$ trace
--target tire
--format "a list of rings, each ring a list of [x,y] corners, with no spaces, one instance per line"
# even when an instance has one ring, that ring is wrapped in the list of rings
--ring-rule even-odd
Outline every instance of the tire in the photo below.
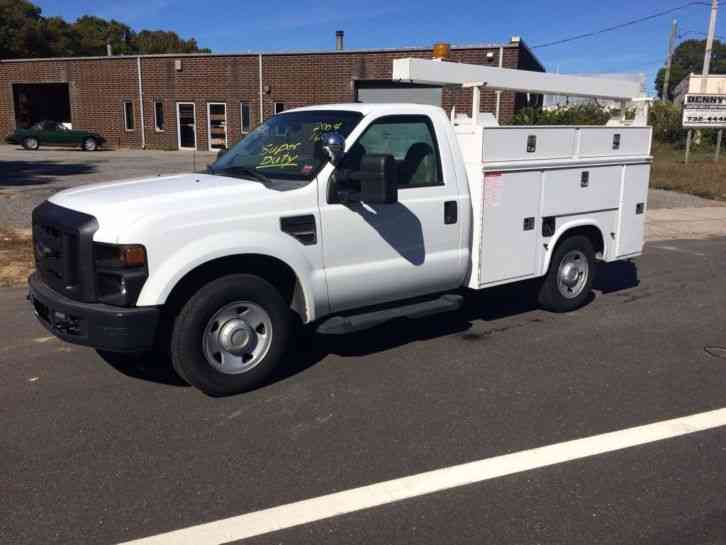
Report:
[[[90,151],[88,152],[96,151],[98,146],[97,142],[94,138],[90,137],[89,137],[85,139],[84,140],[82,144],[82,149],[85,151]]]
[[[22,142],[22,146],[27,150],[34,151],[39,149],[39,143],[37,139],[38,138],[32,137],[25,137]]]
[[[541,307],[552,312],[562,313],[572,311],[581,307],[589,300],[595,269],[595,256],[592,244],[586,236],[576,235],[567,238],[559,243],[552,257],[548,272],[539,288],[538,301]]]
[[[261,277],[245,274],[234,274],[211,281],[188,300],[175,320],[171,337],[171,358],[175,371],[189,383],[210,396],[223,396],[236,394],[262,386],[280,364],[287,349],[291,334],[292,312],[278,291]]]

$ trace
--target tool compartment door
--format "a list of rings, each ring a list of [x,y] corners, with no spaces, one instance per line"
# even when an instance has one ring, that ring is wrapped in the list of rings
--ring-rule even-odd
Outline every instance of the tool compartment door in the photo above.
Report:
[[[483,176],[482,234],[479,251],[480,255],[479,285],[484,285],[533,276],[536,271],[536,255],[541,223],[539,215],[542,177],[540,170],[523,172],[485,172]]]
[[[645,224],[650,168],[650,164],[624,165],[621,195],[620,217],[618,231],[617,258],[642,253],[645,235]]]

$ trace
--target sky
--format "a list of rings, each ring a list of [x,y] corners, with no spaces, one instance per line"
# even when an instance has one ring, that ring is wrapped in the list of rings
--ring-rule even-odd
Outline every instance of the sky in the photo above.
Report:
[[[551,47],[535,47],[549,42],[596,30],[686,4],[689,0],[493,0],[407,0],[403,1],[369,0],[362,2],[279,0],[272,2],[244,0],[215,0],[207,3],[193,0],[34,0],[46,16],[59,15],[70,21],[85,14],[117,19],[138,30],[143,28],[173,30],[185,38],[195,37],[201,47],[209,47],[214,52],[270,51],[335,48],[335,30],[345,30],[345,48],[392,48],[410,46],[428,47],[439,40],[456,45],[507,42],[513,36],[519,36],[528,44],[548,71],[567,73],[645,73],[649,92],[653,93],[653,81],[658,68],[664,64],[672,20],[677,18],[682,38],[702,38],[708,27],[709,7],[697,5],[623,29]],[[721,13],[716,34],[726,34],[726,13]]]

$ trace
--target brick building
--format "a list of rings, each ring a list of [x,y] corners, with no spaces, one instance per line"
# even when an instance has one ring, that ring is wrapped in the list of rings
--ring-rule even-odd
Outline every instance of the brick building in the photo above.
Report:
[[[391,83],[393,59],[410,57],[431,58],[430,47],[389,50],[336,50],[316,52],[116,56],[106,57],[0,60],[0,136],[12,132],[15,128],[46,119],[71,123],[74,128],[94,130],[106,137],[110,147],[210,150],[225,144],[230,147],[259,122],[282,110],[311,104],[375,100],[376,96],[419,96],[438,103],[448,110],[455,106],[460,111],[470,111],[472,90],[457,88],[429,88],[421,95],[422,87]],[[451,47],[450,61],[529,70],[544,71],[543,66],[520,39],[514,37],[510,43],[502,44]],[[506,123],[516,110],[527,104],[527,95],[483,90],[481,103],[483,112],[499,113],[501,122]]]

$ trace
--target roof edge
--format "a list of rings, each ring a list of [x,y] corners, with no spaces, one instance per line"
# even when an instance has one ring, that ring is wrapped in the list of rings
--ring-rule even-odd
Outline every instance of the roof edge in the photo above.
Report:
[[[433,47],[412,46],[410,47],[388,48],[371,48],[334,50],[292,50],[270,51],[255,51],[220,53],[177,53],[98,56],[54,57],[7,59],[0,59],[0,63],[45,62],[57,62],[80,61],[126,59],[147,58],[184,58],[227,57],[276,56],[307,55],[357,54],[366,53],[385,53],[419,51],[432,51]],[[521,40],[519,43],[492,43],[452,45],[451,50],[491,49],[527,47]],[[533,55],[536,61],[541,65],[538,59]]]
[[[542,72],[547,72],[546,68],[539,59],[532,49],[527,45],[525,41],[519,38],[517,42],[514,42],[510,45],[515,46],[519,46],[519,48],[523,49],[528,52],[536,63],[541,68]]]

